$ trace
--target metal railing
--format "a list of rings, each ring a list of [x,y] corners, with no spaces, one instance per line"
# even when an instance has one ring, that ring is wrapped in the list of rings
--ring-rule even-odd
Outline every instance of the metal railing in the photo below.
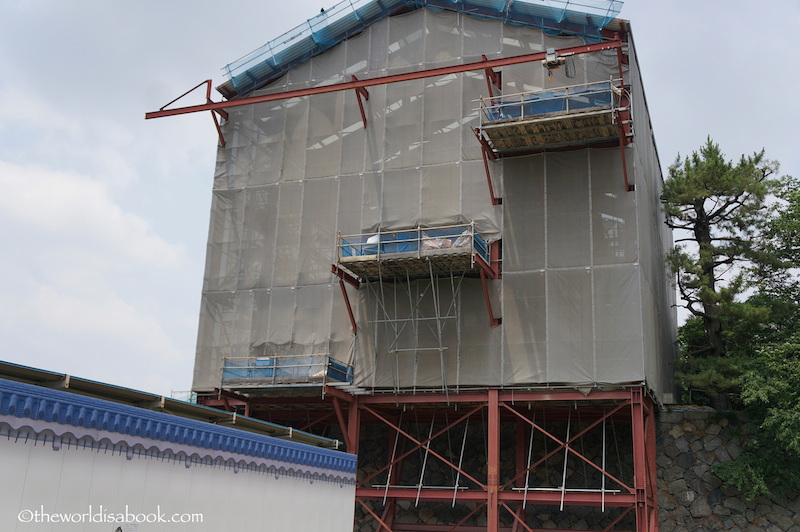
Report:
[[[414,229],[391,231],[386,230],[370,233],[351,235],[339,235],[337,243],[337,261],[362,258],[379,259],[388,255],[397,258],[399,253],[411,257],[420,257],[431,251],[438,250],[450,250],[454,253],[478,253],[488,264],[490,260],[489,244],[475,231],[474,223],[426,228],[418,227]]]
[[[464,0],[457,2],[437,0],[342,0],[299,25],[226,66],[223,70],[237,90],[248,90],[256,86],[255,79],[262,78],[266,79],[283,72],[295,64],[334,46],[346,38],[361,32],[372,23],[404,7],[410,8],[425,7],[475,13],[479,16],[556,29],[560,29],[562,21],[571,21],[598,30],[603,27],[620,12],[623,3],[618,0],[598,0],[578,2],[570,0]]]
[[[251,385],[256,386],[294,384],[325,384],[329,382],[344,382],[351,383],[353,378],[353,367],[335,359],[326,354],[311,354],[309,355],[280,355],[260,357],[224,357],[222,368],[222,386],[239,385]]]
[[[480,106],[481,126],[510,119],[532,118],[543,115],[575,112],[583,110],[588,111],[594,109],[614,109],[618,107],[622,90],[618,88],[619,80],[613,80],[575,85],[555,89],[526,92],[480,99]]]

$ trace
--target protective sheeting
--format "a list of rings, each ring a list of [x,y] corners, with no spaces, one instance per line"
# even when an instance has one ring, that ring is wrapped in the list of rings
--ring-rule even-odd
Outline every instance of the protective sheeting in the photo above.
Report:
[[[541,28],[551,34],[578,34],[588,39],[599,40],[600,30],[619,13],[623,2],[616,0],[583,0],[579,4],[568,0],[454,0],[344,0],[273,40],[225,67],[225,72],[231,80],[219,87],[220,92],[229,98],[263,87],[287,71],[335,47],[344,40],[361,32],[377,21],[400,11],[426,7],[434,11],[446,10],[469,14],[474,17],[496,19],[510,24]],[[428,61],[438,54],[439,48],[429,42],[425,54]],[[333,70],[333,75],[338,75],[342,70]],[[414,48],[410,46],[407,50],[413,55]]]
[[[488,91],[483,73],[467,73],[372,87],[365,105],[367,128],[362,122],[354,90],[233,109],[223,131],[230,143],[218,153],[194,386],[195,391],[219,386],[222,357],[322,354],[355,366],[354,384],[368,388],[443,389],[472,386],[591,385],[647,382],[657,394],[671,390],[671,374],[663,367],[673,360],[674,317],[663,264],[663,251],[669,240],[659,208],[660,175],[634,54],[626,78],[633,100],[635,142],[625,149],[630,180],[637,191],[625,191],[619,148],[585,149],[505,159],[490,163],[491,180],[502,205],[492,206],[479,145],[471,129],[478,124],[477,99]],[[424,9],[378,21],[361,34],[295,68],[261,93],[347,80],[350,76],[371,77],[474,60],[478,55],[505,56],[579,44],[578,38],[549,36],[537,29],[517,27],[446,11],[436,13]],[[395,231],[473,222],[477,233],[490,242],[503,239],[502,279],[486,282],[493,312],[504,321],[492,328],[480,279],[456,276],[406,282],[400,278],[346,288],[357,320],[358,334],[354,335],[340,289],[329,268],[336,259],[337,235]],[[502,69],[504,93],[608,80],[618,74],[615,52],[576,56],[573,77],[560,68],[549,78],[539,62]]]
[[[663,258],[663,250],[670,249],[673,244],[672,233],[664,223],[660,200],[662,189],[659,158],[653,138],[649,115],[645,112],[634,112],[638,109],[646,110],[647,104],[635,49],[631,45],[630,62],[630,82],[635,89],[631,91],[632,99],[634,127],[637,133],[635,147],[633,151],[637,191],[637,219],[640,230],[639,244],[642,279],[640,290],[642,294],[645,368],[647,382],[658,392],[658,396],[665,404],[679,401],[674,375],[674,364],[678,356],[675,345],[677,328],[676,295],[673,283]]]

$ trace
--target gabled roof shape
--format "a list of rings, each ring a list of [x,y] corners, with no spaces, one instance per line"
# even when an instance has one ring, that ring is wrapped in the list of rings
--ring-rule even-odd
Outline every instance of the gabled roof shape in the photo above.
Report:
[[[450,10],[477,17],[501,20],[507,24],[537,27],[551,34],[565,34],[582,36],[587,42],[599,42],[601,29],[620,12],[623,2],[619,0],[362,0],[344,0],[225,67],[224,70],[229,80],[217,88],[228,100],[265,86],[284,74],[291,68],[335,46],[344,40],[359,33],[372,24],[388,16],[424,7],[434,10]]]

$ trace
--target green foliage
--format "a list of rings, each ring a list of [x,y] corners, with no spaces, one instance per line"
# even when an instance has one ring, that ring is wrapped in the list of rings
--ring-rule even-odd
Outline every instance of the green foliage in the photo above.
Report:
[[[709,138],[704,146],[682,161],[678,157],[669,170],[669,177],[664,186],[662,200],[668,227],[682,231],[666,261],[677,278],[678,287],[689,311],[695,316],[703,319],[709,348],[714,356],[725,355],[720,321],[725,309],[743,290],[745,276],[736,267],[760,258],[760,247],[756,245],[767,209],[766,198],[776,185],[771,176],[777,169],[777,163],[765,160],[763,150],[748,157],[742,156],[736,164],[726,160],[718,145]]]
[[[733,163],[725,160],[718,146],[710,140],[697,152],[672,164],[662,197],[668,225],[678,231],[675,248],[666,257],[688,310],[693,316],[679,330],[680,361],[676,372],[684,391],[684,400],[744,411],[746,421],[741,430],[742,452],[737,458],[713,469],[729,485],[751,498],[787,490],[800,493],[800,302],[800,282],[797,275],[800,264],[800,183],[789,177],[776,179],[777,163],[765,160],[763,151]]]
[[[784,341],[768,344],[757,350],[742,378],[742,396],[748,421],[743,430],[743,453],[734,460],[716,466],[713,471],[729,485],[735,487],[751,499],[761,495],[770,496],[775,493],[800,492],[800,403],[800,331],[795,327],[793,335]]]
[[[780,443],[781,447],[797,456],[800,456],[800,331],[795,331],[794,335],[785,341],[767,345],[759,349],[744,377],[742,396],[744,402],[751,411],[758,414],[759,428],[770,436],[770,439]]]
[[[796,300],[800,297],[800,284],[798,280],[796,267],[800,264],[800,182],[794,178],[786,177],[780,185],[776,193],[779,202],[774,208],[769,219],[764,223],[763,242],[764,256],[772,259],[760,262],[752,273],[760,289],[765,292]]]
[[[736,356],[716,357],[706,355],[710,352],[702,319],[697,317],[688,320],[679,330],[679,345],[681,357],[676,369],[682,388],[684,401],[697,404],[711,405],[716,397],[724,395],[734,404],[738,403],[739,391],[741,387],[742,359]]]

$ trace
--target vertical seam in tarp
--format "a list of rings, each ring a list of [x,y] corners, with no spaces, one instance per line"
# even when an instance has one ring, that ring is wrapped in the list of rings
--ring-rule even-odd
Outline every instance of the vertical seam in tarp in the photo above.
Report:
[[[596,382],[598,373],[597,369],[597,321],[596,317],[597,311],[597,302],[595,286],[595,269],[594,246],[593,188],[592,177],[592,149],[586,149],[586,162],[588,203],[589,235],[589,253],[590,275],[592,331],[591,347],[592,351],[592,380]]]
[[[544,250],[544,288],[545,292],[544,296],[545,302],[544,308],[545,330],[545,351],[544,356],[546,369],[545,370],[546,382],[550,381],[551,366],[549,358],[551,353],[550,344],[551,331],[550,300],[550,273],[548,268],[549,254],[548,222],[549,218],[549,212],[547,199],[548,195],[548,184],[549,180],[548,163],[549,158],[547,153],[543,153],[542,158],[543,162],[542,166],[543,170],[543,202],[542,200],[544,233],[543,232]]]

